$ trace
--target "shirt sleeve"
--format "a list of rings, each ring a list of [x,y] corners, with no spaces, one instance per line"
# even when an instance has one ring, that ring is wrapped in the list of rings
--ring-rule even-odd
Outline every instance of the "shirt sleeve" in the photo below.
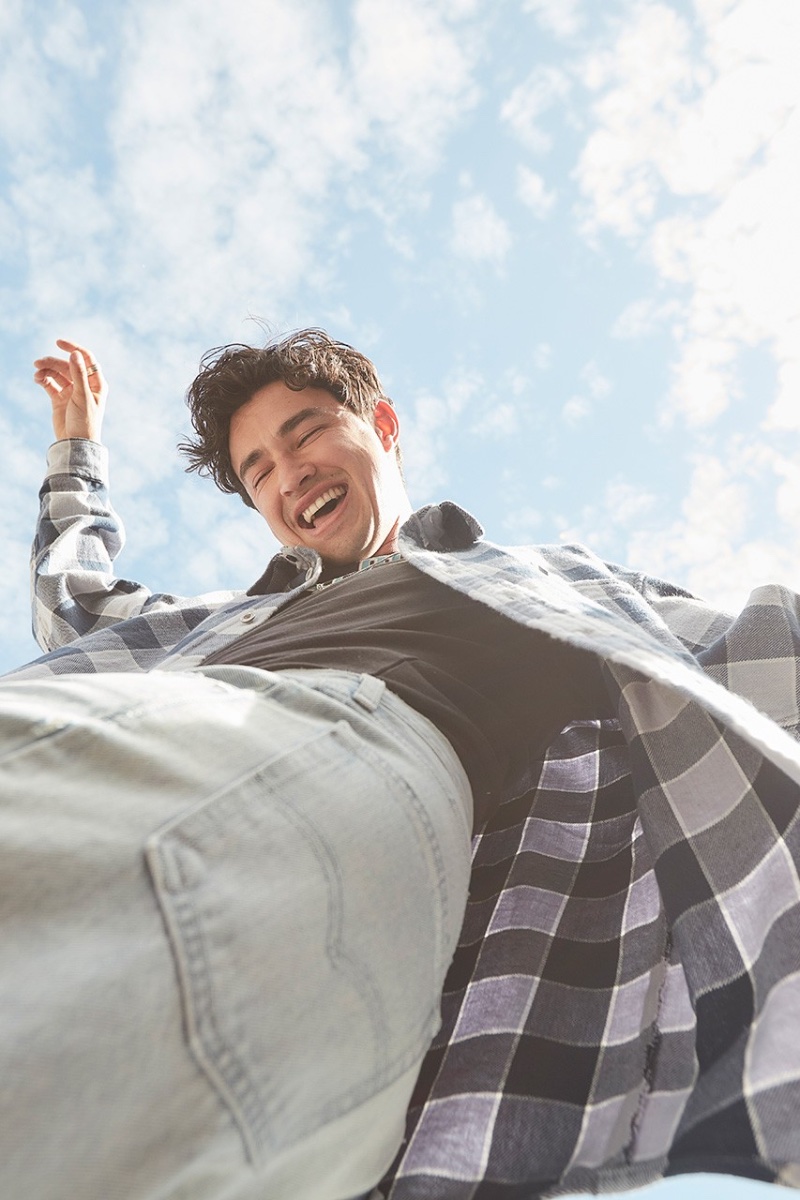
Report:
[[[696,657],[723,636],[733,621],[733,615],[715,607],[680,587],[653,576],[630,570],[617,564],[605,563],[606,567],[618,578],[627,583],[639,592],[675,637]]]
[[[154,594],[142,584],[115,577],[113,565],[125,541],[123,526],[109,499],[107,449],[98,443],[83,439],[64,439],[53,444],[48,451],[48,467],[40,495],[40,511],[31,555],[33,635],[44,650],[54,650],[80,637],[146,611],[175,606],[181,599],[167,594]]]

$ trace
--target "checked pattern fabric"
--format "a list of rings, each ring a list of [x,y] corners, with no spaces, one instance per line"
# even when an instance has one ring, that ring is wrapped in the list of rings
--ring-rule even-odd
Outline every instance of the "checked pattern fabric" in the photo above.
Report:
[[[551,747],[533,791],[503,805],[476,842],[472,887],[462,936],[445,988],[442,1028],[426,1060],[410,1110],[407,1141],[380,1194],[395,1198],[526,1197],[563,1192],[616,1191],[684,1171],[719,1171],[796,1184],[800,1103],[800,995],[797,788],[756,755],[745,755],[751,777],[738,771],[742,747],[734,737],[730,749],[741,800],[704,817],[697,791],[688,805],[654,781],[653,762],[646,756],[640,767],[650,786],[642,804],[626,739],[614,721],[571,725]],[[713,777],[729,750],[725,738],[709,728],[714,747],[705,762]]]
[[[475,840],[470,896],[461,938],[444,988],[441,1028],[422,1066],[398,1158],[370,1200],[516,1200],[575,1192],[621,1190],[679,1172],[716,1170],[800,1187],[800,713],[800,601],[783,587],[759,588],[735,621],[668,584],[602,562],[581,548],[557,546],[504,551],[482,540],[478,524],[448,503],[421,510],[404,525],[400,548],[410,563],[515,620],[602,655],[619,720],[571,724],[538,762],[519,761],[506,798]],[[16,674],[191,668],[317,579],[321,567],[314,552],[296,548],[278,555],[250,593],[224,593],[192,600],[155,594],[112,573],[122,529],[108,501],[103,451],[93,443],[74,441],[52,446],[34,552],[34,625],[48,654]]]
[[[697,703],[618,664],[606,668],[619,696],[620,722],[577,722],[563,731],[534,772],[528,789],[502,806],[474,843],[472,886],[462,936],[445,987],[442,1027],[425,1063],[409,1112],[406,1142],[378,1194],[395,1200],[528,1197],[576,1192],[616,1191],[682,1172],[715,1171],[800,1186],[800,835],[797,747],[775,727],[797,735],[800,643],[796,596],[782,588],[761,588],[735,622],[703,621],[695,605],[684,607],[684,630],[712,635],[706,647],[685,637],[708,675],[756,701],[777,725],[761,732],[768,754]],[[730,713],[734,724],[759,726],[755,712]]]

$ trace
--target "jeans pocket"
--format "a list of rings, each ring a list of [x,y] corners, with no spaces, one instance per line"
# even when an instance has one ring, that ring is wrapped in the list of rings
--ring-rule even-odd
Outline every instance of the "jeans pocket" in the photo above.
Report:
[[[444,968],[442,915],[446,907],[440,848],[422,802],[408,783],[342,721],[274,756],[155,832],[147,842],[147,861],[171,942],[180,985],[187,1038],[192,1053],[235,1117],[251,1160],[261,1162],[370,1098],[406,1071],[422,1056],[439,1026],[439,1004]]]

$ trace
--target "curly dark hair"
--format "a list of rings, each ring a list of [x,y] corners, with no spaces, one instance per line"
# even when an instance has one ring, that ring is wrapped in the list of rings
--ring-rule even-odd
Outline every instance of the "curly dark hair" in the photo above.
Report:
[[[210,477],[223,492],[239,495],[248,507],[255,507],[233,468],[229,452],[229,431],[232,415],[266,385],[278,380],[299,391],[308,386],[323,388],[333,395],[341,404],[363,418],[370,418],[379,400],[392,401],[385,394],[375,368],[369,359],[349,345],[335,340],[322,329],[308,328],[271,340],[261,348],[238,343],[210,349],[201,360],[199,372],[187,391],[186,398],[196,436],[179,443],[178,448],[188,459],[187,471]]]

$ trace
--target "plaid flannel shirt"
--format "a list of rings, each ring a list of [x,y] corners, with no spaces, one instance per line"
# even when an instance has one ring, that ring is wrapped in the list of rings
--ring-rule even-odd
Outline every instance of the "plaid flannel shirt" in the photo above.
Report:
[[[419,510],[403,527],[400,547],[411,564],[514,619],[600,654],[620,718],[568,725],[538,762],[520,755],[506,799],[474,841],[474,868],[463,931],[444,989],[441,1027],[423,1065],[408,1114],[407,1137],[373,1200],[495,1200],[634,1187],[682,1171],[721,1171],[800,1186],[800,746],[797,741],[800,643],[799,599],[783,587],[760,587],[737,619],[715,611],[676,587],[602,562],[582,548],[562,546],[504,550],[482,540],[478,524],[451,503]],[[312,587],[321,567],[313,550],[284,550],[249,594],[226,592],[187,601],[114,578],[112,563],[122,544],[121,527],[108,502],[104,451],[94,443],[73,440],[52,446],[34,552],[34,629],[49,654],[13,675],[187,668],[269,615],[297,590]]]

